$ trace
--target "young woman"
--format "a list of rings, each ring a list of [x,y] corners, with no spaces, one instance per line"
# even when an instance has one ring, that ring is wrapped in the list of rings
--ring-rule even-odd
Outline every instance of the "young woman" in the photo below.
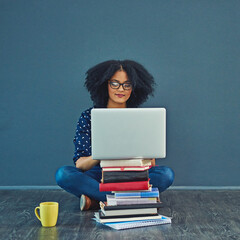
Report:
[[[148,95],[153,95],[154,85],[154,80],[151,74],[140,64],[134,61],[128,60],[121,61],[111,60],[98,64],[87,71],[85,85],[91,96],[95,108],[124,108],[137,107],[148,99]],[[86,210],[98,206],[97,201],[106,201],[106,194],[110,194],[110,192],[99,192],[99,185],[102,175],[100,164],[98,160],[92,159],[91,152],[91,107],[82,113],[77,124],[76,134],[74,139],[75,149],[75,153],[73,158],[75,166],[64,166],[58,169],[56,173],[56,180],[58,185],[64,189],[80,198],[80,206],[81,210]],[[162,166],[155,166],[155,159],[151,159],[153,167],[149,170],[150,183],[161,192],[168,188],[172,183],[174,179],[174,171],[168,167]]]

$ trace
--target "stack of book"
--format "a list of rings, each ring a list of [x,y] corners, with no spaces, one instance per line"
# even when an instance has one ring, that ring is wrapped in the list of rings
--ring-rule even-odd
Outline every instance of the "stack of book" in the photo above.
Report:
[[[159,192],[157,188],[153,188],[149,183],[149,173],[148,171],[151,166],[151,159],[133,159],[131,160],[102,160],[100,164],[102,168],[102,180],[100,184],[100,191],[110,191],[112,194],[107,195],[107,202],[100,202],[100,211],[95,213],[95,220],[118,230],[123,229],[143,226],[156,225],[172,222],[170,218],[158,214],[158,208],[162,206],[159,197]]]

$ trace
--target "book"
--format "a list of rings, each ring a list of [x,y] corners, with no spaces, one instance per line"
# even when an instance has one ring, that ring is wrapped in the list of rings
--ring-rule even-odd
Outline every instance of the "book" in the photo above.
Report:
[[[130,191],[124,192],[115,192],[115,198],[150,198],[154,197],[159,198],[159,192],[158,188],[152,188],[151,191],[136,191],[128,192]]]
[[[123,217],[119,218],[121,217],[111,218],[100,218],[99,213],[100,212],[95,212],[94,217],[95,215],[96,220],[101,223],[106,223],[123,222],[133,221],[146,220],[153,220],[162,219],[162,215],[156,215],[150,216],[152,215],[146,216],[130,217]]]
[[[133,182],[140,181],[147,181],[149,177],[148,169],[144,171],[113,171],[115,172],[109,171],[102,171],[102,182],[105,183],[109,183],[128,182],[135,181]]]
[[[151,168],[151,165],[147,165],[149,166],[127,166],[111,167],[104,167],[103,166],[102,171],[106,172],[107,171],[143,171],[147,170]]]
[[[143,192],[147,191],[147,192],[152,190],[152,186],[150,183],[149,189],[145,190],[133,190],[123,191],[125,190],[121,191],[112,191],[112,193],[120,193],[131,192],[135,192],[139,191]]]
[[[101,183],[99,184],[99,188],[100,192],[107,191],[120,191],[137,190],[148,190],[150,186],[149,181],[149,180],[147,181],[129,182],[110,183]]]
[[[171,222],[171,218],[165,216],[161,216],[163,217],[157,220],[149,220],[137,221],[125,222],[109,223],[105,223],[104,225],[112,228],[116,230],[130,229],[135,228],[141,227],[152,226],[166,224],[170,224]]]
[[[151,166],[151,159],[144,159],[138,158],[140,159],[130,159],[124,160],[120,159],[112,160],[102,160],[100,161],[100,165],[102,168],[105,167],[113,167],[130,166]]]
[[[110,210],[105,210],[104,208],[99,211],[99,213],[101,218],[111,217],[116,216],[133,216],[142,215],[157,214],[157,208],[151,208],[133,209],[128,209]]]
[[[130,218],[137,217],[144,217],[153,216],[157,216],[158,214],[159,213],[149,214],[139,214],[135,215],[137,214],[131,215],[122,215],[110,216],[106,216],[100,211],[99,210],[99,215],[100,219],[111,219],[120,218],[118,219],[124,218],[128,218],[132,217]]]
[[[113,205],[109,205],[107,204],[109,203],[105,202],[100,201],[100,208],[106,210],[104,211],[108,210],[112,210],[127,209],[133,209],[150,208],[160,208],[164,206],[165,205],[161,202],[154,203],[142,204],[123,205],[117,205],[111,206]]]
[[[120,205],[124,205],[139,204],[155,203],[157,202],[157,198],[115,198],[115,196],[113,195],[107,195],[106,198],[107,198],[107,202],[108,206]]]

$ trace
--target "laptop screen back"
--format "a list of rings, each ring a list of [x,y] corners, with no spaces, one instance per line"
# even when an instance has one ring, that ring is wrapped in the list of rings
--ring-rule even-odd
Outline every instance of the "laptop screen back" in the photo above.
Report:
[[[93,159],[115,159],[150,158],[166,158],[166,108],[122,108],[118,109],[114,108],[107,108],[105,109],[92,109],[91,113],[92,149],[92,155]]]

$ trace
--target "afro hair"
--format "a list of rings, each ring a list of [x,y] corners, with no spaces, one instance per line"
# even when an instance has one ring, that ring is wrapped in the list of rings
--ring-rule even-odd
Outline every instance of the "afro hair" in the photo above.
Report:
[[[123,70],[127,73],[128,78],[132,85],[132,92],[130,97],[127,102],[127,107],[137,107],[143,103],[147,100],[149,95],[153,95],[154,86],[155,84],[153,76],[140,64],[134,61],[130,60],[122,60],[124,61],[116,60],[110,60],[98,64],[87,71],[86,74],[85,86],[89,92],[95,107],[104,108],[107,106],[109,96],[108,95],[108,80],[114,75],[116,71]]]

